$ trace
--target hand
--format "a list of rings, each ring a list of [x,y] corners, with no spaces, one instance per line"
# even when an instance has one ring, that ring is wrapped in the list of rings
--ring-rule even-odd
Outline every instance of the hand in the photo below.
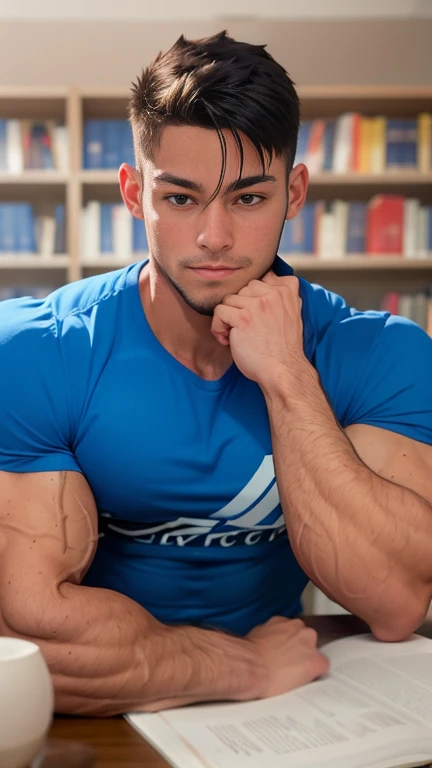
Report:
[[[260,384],[277,372],[293,365],[296,360],[304,363],[306,359],[303,350],[303,328],[301,316],[301,301],[296,277],[278,277],[270,272],[261,280],[253,280],[236,294],[226,296],[222,304],[218,305],[215,310],[211,328],[212,333],[221,344],[230,346],[234,362],[244,375]]]
[[[255,628],[245,637],[254,644],[266,671],[260,698],[264,698],[279,695],[309,682],[327,672],[329,668],[329,661],[317,648],[317,634],[315,630],[307,627],[301,619],[292,619],[276,616],[265,623]]]

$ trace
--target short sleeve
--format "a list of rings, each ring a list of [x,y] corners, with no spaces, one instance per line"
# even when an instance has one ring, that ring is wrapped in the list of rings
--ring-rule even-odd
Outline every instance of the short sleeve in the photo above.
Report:
[[[81,471],[70,448],[71,442],[68,396],[58,339],[57,322],[50,309],[49,303],[27,298],[0,302],[0,470],[14,472],[29,472],[71,470]]]
[[[330,329],[317,352],[317,367],[324,388],[342,427],[360,423],[387,429],[425,443],[432,444],[432,340],[419,326],[407,319],[382,313],[358,313]]]

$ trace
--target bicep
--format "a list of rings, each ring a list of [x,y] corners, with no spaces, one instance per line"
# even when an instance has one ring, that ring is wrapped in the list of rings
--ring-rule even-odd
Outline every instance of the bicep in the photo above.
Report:
[[[351,424],[344,430],[360,459],[374,472],[385,479],[415,492],[425,500],[432,505],[432,445],[427,444],[389,430],[364,424]]]
[[[23,613],[29,626],[36,620],[40,620],[41,601],[45,606],[56,593],[63,582],[80,583],[93,558],[97,543],[97,515],[95,502],[88,483],[80,473],[68,471],[27,473],[11,473],[1,471],[0,476],[0,619],[12,626],[18,622],[22,628]]]

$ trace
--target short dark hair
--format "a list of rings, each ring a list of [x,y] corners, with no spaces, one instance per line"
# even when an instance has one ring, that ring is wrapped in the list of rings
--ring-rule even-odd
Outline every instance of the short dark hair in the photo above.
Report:
[[[240,151],[240,178],[243,165],[243,148],[239,131],[248,136],[257,151],[265,174],[265,160],[271,162],[273,155],[286,157],[288,172],[292,169],[296,152],[300,118],[300,104],[293,82],[285,70],[265,49],[266,45],[255,45],[234,40],[224,30],[216,35],[198,40],[188,40],[182,35],[166,53],[159,53],[133,85],[129,106],[129,116],[132,128],[137,168],[141,171],[141,158],[150,157],[157,146],[163,129],[170,125],[187,125],[216,129],[221,145],[223,162],[218,186],[211,199],[217,195],[222,185],[226,166],[226,141],[221,129],[230,129]]]

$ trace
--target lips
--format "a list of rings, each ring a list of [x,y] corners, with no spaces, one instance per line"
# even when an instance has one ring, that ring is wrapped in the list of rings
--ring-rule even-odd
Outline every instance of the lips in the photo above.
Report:
[[[193,268],[194,269],[203,269],[207,270],[224,271],[229,270],[233,271],[237,269],[238,268],[234,268],[227,265],[213,265],[215,264],[205,265],[206,264]]]
[[[217,267],[213,266],[205,266],[193,268],[194,273],[200,277],[207,279],[214,280],[220,280],[233,275],[238,269],[229,267],[222,265]]]

